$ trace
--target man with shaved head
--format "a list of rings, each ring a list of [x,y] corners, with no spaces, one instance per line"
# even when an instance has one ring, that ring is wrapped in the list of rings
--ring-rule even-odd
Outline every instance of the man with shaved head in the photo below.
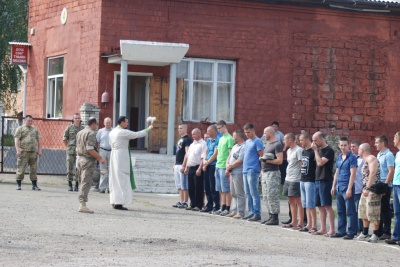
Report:
[[[203,158],[206,148],[206,144],[201,135],[201,131],[197,128],[192,130],[192,135],[193,141],[188,150],[187,155],[184,160],[183,165],[184,169],[184,173],[188,176],[189,192],[190,204],[186,209],[187,210],[200,211],[203,205],[203,193],[204,189],[203,182],[203,171],[202,173]]]
[[[281,173],[279,169],[279,165],[281,165],[283,160],[283,148],[281,143],[276,139],[275,135],[275,131],[274,127],[270,126],[264,129],[264,135],[266,142],[264,150],[264,156],[265,160],[262,160],[262,186],[263,198],[269,214],[269,218],[265,220],[261,223],[268,225],[279,225],[280,202],[279,197],[280,188],[281,180]],[[270,154],[271,158],[266,158]]]
[[[378,235],[381,209],[380,210],[381,202],[381,196],[372,192],[370,188],[372,185],[380,182],[380,164],[376,157],[371,154],[370,144],[365,143],[360,145],[359,150],[359,156],[363,158],[364,162],[362,173],[363,173],[363,190],[360,201],[359,206],[359,218],[363,220],[363,231],[357,238],[358,241],[367,241],[371,243],[377,243],[379,239]],[[373,234],[369,239],[368,232],[370,223],[372,226],[373,230]]]
[[[316,132],[312,138],[313,142],[311,147],[314,151],[316,162],[317,163],[315,184],[316,188],[316,205],[320,213],[321,229],[313,233],[315,235],[324,235],[328,237],[335,234],[335,223],[334,213],[332,207],[332,198],[331,191],[333,182],[333,178],[332,173],[334,161],[334,150],[326,143],[325,136],[322,132]],[[326,219],[327,215],[330,223],[330,230],[328,233],[326,230]]]

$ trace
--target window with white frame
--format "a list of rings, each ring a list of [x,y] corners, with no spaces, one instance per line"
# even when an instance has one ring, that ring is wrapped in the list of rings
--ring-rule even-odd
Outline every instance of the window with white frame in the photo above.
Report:
[[[197,121],[206,120],[214,122],[220,120],[224,120],[227,122],[234,122],[235,84],[235,70],[236,64],[234,61],[190,58],[185,58],[179,63],[177,76],[184,79],[183,100],[183,121]]]
[[[55,57],[48,59],[47,80],[47,106],[46,108],[47,118],[62,118],[63,98],[63,71],[64,57]]]

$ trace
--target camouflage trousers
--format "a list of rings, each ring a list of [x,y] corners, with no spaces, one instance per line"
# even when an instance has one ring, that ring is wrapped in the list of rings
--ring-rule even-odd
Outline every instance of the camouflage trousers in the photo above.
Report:
[[[87,202],[88,202],[88,195],[92,184],[93,178],[93,173],[96,167],[96,160],[97,159],[80,156],[79,155],[78,160],[77,177],[79,184],[79,192],[78,196],[79,200],[80,203]]]
[[[262,190],[263,200],[266,206],[268,214],[279,214],[280,212],[280,203],[279,194],[280,190],[281,174],[279,170],[277,171],[272,171],[262,172]]]
[[[26,165],[29,165],[30,171],[30,180],[32,181],[36,181],[37,179],[37,160],[38,156],[36,152],[37,151],[30,152],[22,151],[21,154],[21,158],[20,156],[17,160],[17,167],[16,180],[21,180],[21,182],[24,178],[25,171]]]
[[[68,154],[68,151],[66,154],[66,160],[67,176],[67,180],[72,182],[77,180],[76,177],[76,154]]]

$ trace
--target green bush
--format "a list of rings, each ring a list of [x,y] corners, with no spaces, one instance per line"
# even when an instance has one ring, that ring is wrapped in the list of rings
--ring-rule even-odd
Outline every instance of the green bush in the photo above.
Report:
[[[4,135],[4,146],[15,146],[14,139],[13,135],[9,134],[5,134],[7,135]]]

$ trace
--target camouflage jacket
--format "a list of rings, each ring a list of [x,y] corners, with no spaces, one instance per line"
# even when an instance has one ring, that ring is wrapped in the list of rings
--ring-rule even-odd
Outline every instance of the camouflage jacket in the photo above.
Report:
[[[76,127],[72,124],[68,126],[67,127],[63,136],[63,140],[67,140],[68,141],[67,148],[67,153],[70,154],[76,154],[76,136],[78,132],[84,129],[84,127],[80,125],[81,126]]]
[[[78,133],[76,137],[76,153],[80,156],[94,158],[86,151],[89,150],[95,150],[97,153],[97,147],[98,145],[96,137],[96,132],[92,130],[89,126],[86,126],[83,130]]]
[[[14,137],[19,139],[20,141],[20,147],[21,151],[36,151],[38,138],[39,139],[41,137],[39,132],[36,127],[32,126],[28,127],[24,125],[17,128],[16,132]]]
[[[336,157],[340,154],[339,144],[339,140],[340,140],[339,136],[335,135],[335,136],[330,135],[326,135],[325,139],[328,145],[334,150],[335,154],[335,159],[336,161]]]

